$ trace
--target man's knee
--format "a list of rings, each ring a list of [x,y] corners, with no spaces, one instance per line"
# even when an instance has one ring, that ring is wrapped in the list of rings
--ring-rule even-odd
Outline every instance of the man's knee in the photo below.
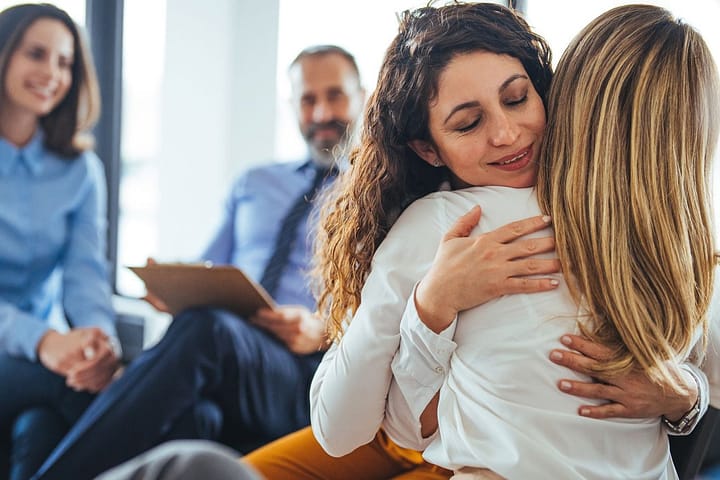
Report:
[[[164,342],[172,342],[173,348],[201,348],[207,346],[213,346],[217,339],[222,337],[223,333],[228,329],[227,321],[221,311],[205,308],[195,308],[184,311],[175,317],[169,327],[162,340]]]

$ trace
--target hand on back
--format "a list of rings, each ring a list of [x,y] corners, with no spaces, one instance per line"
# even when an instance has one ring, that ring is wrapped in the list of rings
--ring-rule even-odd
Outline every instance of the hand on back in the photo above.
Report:
[[[552,361],[578,372],[595,378],[594,382],[581,382],[563,379],[558,382],[559,388],[569,394],[586,398],[607,400],[607,403],[600,405],[584,405],[579,408],[580,415],[595,418],[651,418],[664,416],[671,421],[676,421],[692,408],[698,396],[697,384],[690,374],[681,369],[677,369],[679,382],[684,388],[686,392],[676,392],[670,386],[654,383],[642,371],[634,370],[625,375],[612,378],[606,378],[595,375],[592,367],[609,358],[610,351],[607,347],[596,344],[582,337],[568,334],[562,337],[562,343],[571,350],[554,349],[550,355]]]
[[[459,312],[469,309],[506,294],[542,292],[556,288],[558,281],[548,278],[529,278],[530,275],[555,273],[560,271],[559,260],[532,258],[535,254],[552,251],[554,247],[554,239],[550,237],[522,239],[525,235],[547,228],[551,220],[547,217],[534,217],[511,223],[495,230],[475,237],[468,237],[480,220],[481,208],[475,207],[457,221],[444,237],[439,247],[431,268],[417,286],[415,301],[420,317],[432,330],[439,332],[448,326]]]

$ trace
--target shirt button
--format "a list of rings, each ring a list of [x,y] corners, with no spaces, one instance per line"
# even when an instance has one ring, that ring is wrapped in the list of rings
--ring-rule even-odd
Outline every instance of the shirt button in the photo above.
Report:
[[[439,374],[443,374],[444,372],[444,368],[441,366],[436,366],[434,369],[435,372]]]

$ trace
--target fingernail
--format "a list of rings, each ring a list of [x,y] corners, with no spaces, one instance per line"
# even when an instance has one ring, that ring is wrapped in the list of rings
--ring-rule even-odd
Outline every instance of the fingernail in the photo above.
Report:
[[[571,388],[571,383],[568,381],[561,381],[559,385],[560,389],[566,391],[570,390]]]
[[[587,408],[581,408],[579,413],[583,416],[588,416],[590,414],[590,410]]]
[[[554,279],[551,279],[550,282],[550,284],[554,286],[558,286],[559,285],[559,281]]]
[[[565,345],[570,345],[572,342],[571,338],[568,336],[565,335],[561,337],[561,342]]]
[[[552,351],[550,357],[551,359],[556,360],[562,360],[563,356],[559,351]]]
[[[547,215],[546,215],[542,217],[542,220],[546,223],[550,223],[551,221],[551,216]]]

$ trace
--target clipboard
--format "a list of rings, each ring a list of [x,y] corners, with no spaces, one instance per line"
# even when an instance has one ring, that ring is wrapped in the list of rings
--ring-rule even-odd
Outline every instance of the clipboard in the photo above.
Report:
[[[144,281],[146,288],[166,304],[173,316],[190,307],[206,306],[226,309],[244,317],[251,316],[260,308],[275,308],[275,302],[263,287],[253,281],[239,269],[233,266],[215,266],[209,263],[203,264],[171,263],[158,263],[144,266],[133,266],[127,267]]]

